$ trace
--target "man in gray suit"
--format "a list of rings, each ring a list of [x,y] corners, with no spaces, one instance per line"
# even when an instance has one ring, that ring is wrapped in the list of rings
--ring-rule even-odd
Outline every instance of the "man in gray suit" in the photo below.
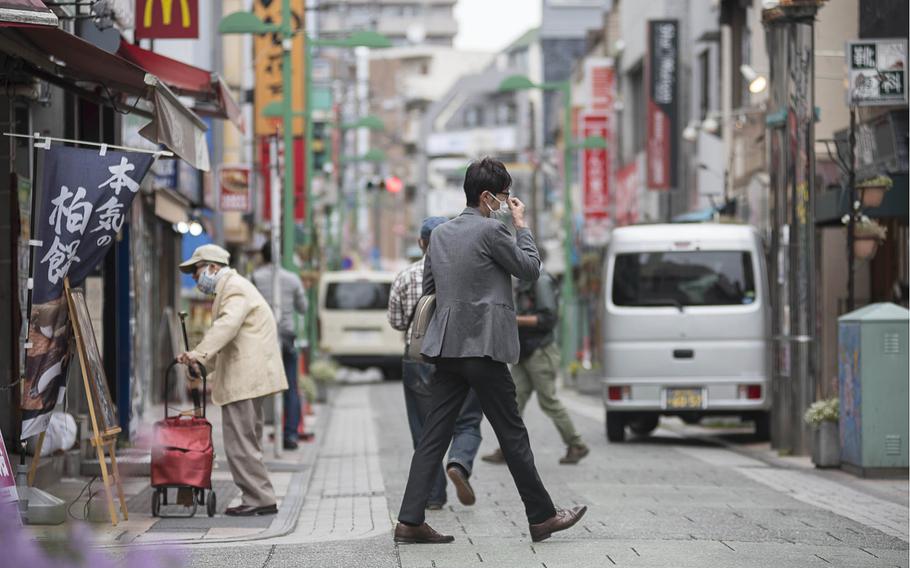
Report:
[[[508,466],[525,507],[532,539],[536,543],[574,525],[586,513],[586,506],[557,511],[537,472],[527,433],[517,407],[516,390],[507,365],[519,361],[519,342],[510,276],[535,282],[540,272],[540,259],[532,236],[524,220],[524,203],[508,194],[512,179],[502,163],[487,157],[468,166],[464,184],[467,206],[458,217],[437,227],[431,234],[431,242],[424,266],[423,294],[436,294],[436,308],[423,341],[422,354],[436,363],[436,375],[432,387],[432,412],[427,416],[422,436],[414,455],[394,537],[397,543],[451,543],[454,537],[440,534],[425,523],[424,511],[438,466],[452,438],[455,423],[467,394],[473,388],[496,434]],[[517,231],[513,239],[504,222],[510,217]]]

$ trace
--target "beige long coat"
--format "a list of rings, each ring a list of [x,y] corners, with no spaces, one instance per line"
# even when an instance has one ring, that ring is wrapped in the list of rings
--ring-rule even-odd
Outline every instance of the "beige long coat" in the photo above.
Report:
[[[273,394],[287,389],[287,381],[283,366],[276,325],[271,308],[253,284],[230,268],[217,284],[213,310],[214,321],[212,326],[191,354],[206,367],[213,385],[212,399],[215,404],[222,405]]]

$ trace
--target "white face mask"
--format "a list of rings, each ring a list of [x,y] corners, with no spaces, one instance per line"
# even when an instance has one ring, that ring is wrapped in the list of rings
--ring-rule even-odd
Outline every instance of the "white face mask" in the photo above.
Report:
[[[217,270],[214,274],[210,273],[210,266],[202,270],[197,283],[197,288],[203,293],[207,295],[214,295],[217,283],[226,269],[226,267]]]
[[[491,217],[500,221],[506,224],[510,224],[512,216],[508,200],[500,201],[496,196],[491,194],[494,200],[499,203],[499,207],[496,211],[491,209]]]

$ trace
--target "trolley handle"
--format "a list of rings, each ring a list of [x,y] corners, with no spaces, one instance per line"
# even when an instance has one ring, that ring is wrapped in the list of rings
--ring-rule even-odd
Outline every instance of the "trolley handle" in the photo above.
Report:
[[[200,396],[202,405],[194,404],[194,410],[201,408],[202,412],[202,417],[206,419],[206,401],[205,397],[207,389],[207,371],[204,365],[200,364],[199,363],[198,368],[202,376],[202,383],[203,381],[202,391]],[[165,371],[163,385],[164,415],[165,419],[169,418],[168,413],[167,395],[168,391],[168,383],[171,372],[179,363],[179,361],[175,359],[170,364]],[[188,366],[188,372],[191,372],[189,368]]]

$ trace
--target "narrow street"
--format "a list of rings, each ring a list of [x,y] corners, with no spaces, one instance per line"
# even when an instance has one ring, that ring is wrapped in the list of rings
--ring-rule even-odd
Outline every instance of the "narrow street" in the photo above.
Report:
[[[531,400],[526,418],[541,475],[558,506],[586,503],[591,510],[577,527],[540,544],[531,544],[521,505],[506,468],[477,461],[473,482],[479,501],[472,508],[458,504],[450,487],[450,502],[442,511],[428,512],[427,521],[436,529],[456,536],[454,544],[395,546],[390,534],[404,488],[411,451],[399,382],[342,386],[334,391],[327,426],[295,529],[285,536],[233,544],[226,542],[183,546],[191,566],[329,567],[334,566],[392,567],[539,566],[547,567],[624,566],[770,566],[781,567],[832,566],[908,566],[906,484],[897,481],[847,482],[841,473],[815,471],[785,463],[772,465],[703,438],[704,428],[688,428],[676,422],[658,430],[651,439],[607,445],[599,400],[564,392],[563,397],[592,452],[578,467],[557,465],[563,450],[556,431]],[[495,439],[486,421],[480,456],[495,448]]]

